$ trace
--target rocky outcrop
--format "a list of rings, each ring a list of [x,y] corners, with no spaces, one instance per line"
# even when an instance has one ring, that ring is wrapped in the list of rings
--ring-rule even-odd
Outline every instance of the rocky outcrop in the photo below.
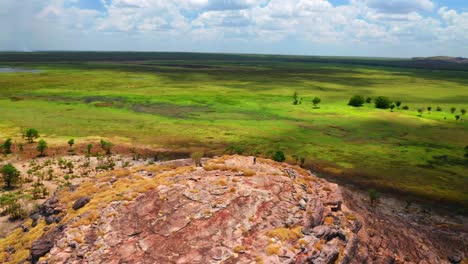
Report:
[[[355,220],[347,217],[352,214],[343,203],[338,186],[318,178],[299,168],[268,161],[259,161],[254,165],[249,157],[234,157],[208,161],[204,168],[172,176],[169,183],[160,185],[130,201],[114,201],[100,211],[101,217],[94,223],[76,226],[72,223],[65,228],[46,257],[49,263],[249,263],[256,262],[277,263],[348,263],[356,252],[357,235],[353,229]],[[42,254],[35,246],[34,257]],[[214,164],[221,168],[208,169]],[[143,172],[145,178],[149,173]],[[115,182],[108,186],[119,184]],[[78,216],[74,221],[80,221]]]

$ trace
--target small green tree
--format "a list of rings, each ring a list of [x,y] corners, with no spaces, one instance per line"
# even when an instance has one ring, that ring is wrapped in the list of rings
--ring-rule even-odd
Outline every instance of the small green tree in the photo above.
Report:
[[[87,155],[91,155],[92,145],[93,144],[88,144],[87,147]]]
[[[391,102],[389,98],[384,96],[378,96],[374,101],[375,107],[381,109],[386,109],[390,108]]]
[[[70,148],[71,150],[74,144],[74,139],[71,139],[67,142]]]
[[[113,144],[112,143],[107,141],[101,140],[101,147],[104,151],[105,149],[106,155],[111,155],[111,150],[113,146]]]
[[[392,113],[395,107],[395,104],[392,104],[390,107]]]
[[[314,97],[312,101],[312,102],[314,106],[314,108],[318,108],[318,104],[320,104],[321,100],[319,97]]]
[[[48,147],[48,146],[47,142],[43,139],[41,139],[38,143],[37,148],[36,148],[39,152],[41,157],[44,156],[44,152]]]
[[[396,101],[395,103],[398,108],[400,108],[400,107],[402,103],[401,101]]]
[[[442,108],[438,106],[437,108],[436,106],[436,111],[441,112],[442,110]]]
[[[372,98],[371,97],[367,97],[366,99],[366,103],[371,103],[372,102]]]
[[[286,158],[283,152],[281,151],[277,151],[273,156],[273,160],[274,160],[278,162],[283,162],[287,159]]]
[[[430,105],[428,108],[427,106],[427,111],[430,112],[431,112],[432,108]]]
[[[466,113],[466,109],[462,109],[460,110],[462,115],[465,115]]]
[[[4,182],[6,183],[6,187],[10,189],[12,185],[17,183],[19,179],[20,173],[11,163],[9,163],[5,165],[2,168],[0,172],[2,173]]]
[[[355,107],[360,107],[364,104],[365,100],[364,97],[363,97],[359,95],[354,95],[356,96],[351,97],[348,103],[348,105]]]
[[[380,194],[374,189],[370,189],[368,193],[370,201],[371,206],[374,206],[375,202],[380,198]]]
[[[191,154],[191,158],[194,163],[196,167],[202,166],[201,161],[204,155],[204,153],[202,152],[195,152]]]
[[[457,121],[460,120],[460,115],[455,115],[455,118]]]
[[[401,108],[404,110],[409,110],[409,106],[406,105]]]
[[[12,152],[11,148],[12,146],[12,140],[11,138],[7,138],[5,142],[3,144],[3,149],[5,150],[3,150],[5,154],[11,154]]]
[[[26,138],[29,143],[33,143],[35,139],[40,137],[39,134],[38,130],[33,128],[28,128],[30,129],[27,129],[25,134]]]
[[[3,210],[2,213],[9,215],[10,220],[24,219],[27,215],[27,213],[23,205],[20,201],[21,196],[13,192],[9,192],[0,196],[0,208]]]
[[[423,108],[420,108],[416,111],[418,112],[418,116],[420,116],[421,117],[424,110]]]
[[[300,104],[299,103],[298,93],[295,91],[293,97],[294,101],[293,99],[293,104],[296,105]]]
[[[451,110],[450,111],[452,114],[455,113],[456,109],[457,108],[453,107],[449,109]]]

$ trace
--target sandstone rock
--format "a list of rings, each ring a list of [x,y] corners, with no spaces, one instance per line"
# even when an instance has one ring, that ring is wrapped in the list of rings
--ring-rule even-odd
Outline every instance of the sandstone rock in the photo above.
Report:
[[[86,196],[85,196],[78,198],[73,204],[72,209],[77,210],[81,208],[86,205],[90,201],[90,197]]]

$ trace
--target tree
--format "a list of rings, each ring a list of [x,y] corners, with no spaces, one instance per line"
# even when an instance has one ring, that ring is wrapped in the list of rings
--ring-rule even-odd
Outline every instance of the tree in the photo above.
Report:
[[[111,149],[113,146],[113,144],[112,143],[107,141],[101,140],[100,145],[101,143],[101,148],[106,151],[106,155],[111,155]]]
[[[396,101],[395,103],[398,108],[400,108],[400,107],[402,103],[401,101]]]
[[[317,108],[319,103],[321,102],[321,99],[318,97],[314,97],[312,101],[312,102],[314,106],[314,108]]]
[[[19,179],[20,173],[11,163],[7,163],[9,164],[4,165],[0,171],[2,173],[3,177],[5,183],[7,188],[11,188],[12,185],[17,183]]]
[[[421,117],[424,110],[423,108],[420,108],[416,111],[418,112],[420,117]]]
[[[351,98],[348,103],[348,105],[356,107],[360,107],[364,104],[365,100],[364,97],[363,97],[359,95],[356,95],[352,97]]]
[[[455,113],[456,109],[457,108],[453,107],[449,109],[451,110],[450,111],[452,114]]]
[[[44,156],[44,152],[48,147],[48,146],[47,142],[43,139],[41,139],[38,143],[36,150],[40,152],[40,155],[38,156]]]
[[[380,194],[374,189],[370,189],[369,192],[368,191],[371,206],[374,206],[374,203],[380,198]]]
[[[11,138],[7,138],[5,142],[3,144],[3,149],[5,150],[3,150],[5,154],[11,154],[12,152],[11,148],[12,144],[12,140]]]
[[[381,109],[386,109],[390,108],[391,102],[389,98],[384,96],[380,96],[376,98],[375,97],[374,104],[375,102],[375,107]]]
[[[390,107],[390,108],[393,113],[394,107],[395,109],[395,104],[392,104]]]
[[[191,158],[197,168],[199,166],[201,167],[202,164],[201,163],[202,157],[203,159],[204,153],[202,152],[195,152],[191,154]]]
[[[293,102],[294,105],[298,105],[299,103],[298,94],[295,90],[293,97],[294,101]]]
[[[90,155],[91,154],[92,144],[88,144],[87,147],[87,154]]]
[[[462,115],[465,115],[466,113],[466,109],[462,109],[460,110]]]
[[[273,156],[273,160],[274,160],[278,162],[282,162],[286,160],[284,153],[281,151],[277,151]]]
[[[427,106],[427,111],[430,112],[431,112],[432,108],[430,105],[428,108]]]
[[[10,220],[24,219],[27,215],[27,213],[23,206],[24,205],[20,202],[21,196],[13,192],[9,192],[0,196],[0,208],[4,211],[1,213],[7,214],[10,216]]]
[[[371,103],[372,102],[372,98],[371,97],[367,97],[366,99],[366,103]]]
[[[455,115],[455,119],[458,121],[460,119],[460,115]]]
[[[74,144],[74,139],[70,139],[68,142],[68,144],[70,148],[71,150]]]
[[[409,106],[406,105],[401,108],[404,110],[409,110]]]
[[[436,106],[436,111],[440,112],[441,110],[442,112],[442,108],[438,106],[437,108]]]
[[[37,130],[33,128],[30,128],[26,130],[26,135],[25,133],[26,138],[29,143],[33,143],[35,139],[40,137],[39,134],[38,130]]]

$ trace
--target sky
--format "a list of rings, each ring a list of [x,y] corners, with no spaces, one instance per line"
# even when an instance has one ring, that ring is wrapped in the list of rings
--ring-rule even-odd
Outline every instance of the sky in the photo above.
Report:
[[[32,51],[39,50],[146,51],[169,51],[282,54],[342,56],[396,57],[436,56],[440,55],[468,57],[468,0],[0,0],[0,50]]]

